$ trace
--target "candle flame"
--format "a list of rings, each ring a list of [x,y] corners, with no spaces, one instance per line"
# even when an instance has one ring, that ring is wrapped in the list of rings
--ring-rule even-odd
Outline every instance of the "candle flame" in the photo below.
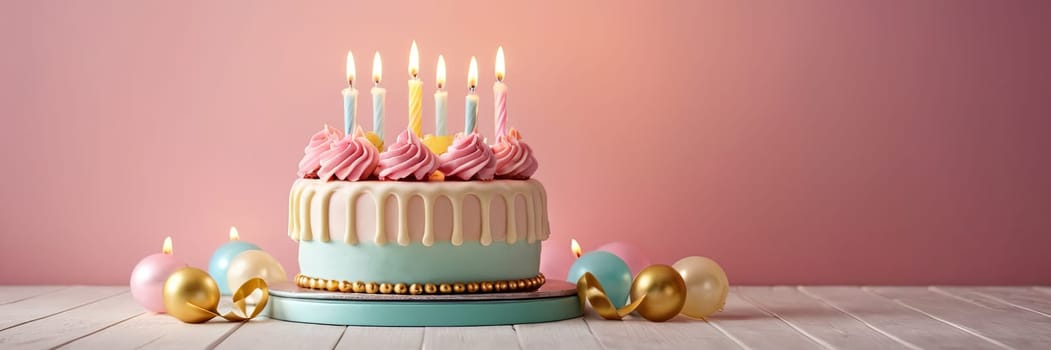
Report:
[[[495,71],[497,81],[501,81],[504,79],[506,71],[505,67],[505,63],[504,52],[502,46],[499,46],[496,58]]]
[[[348,50],[347,54],[346,63],[346,75],[349,86],[353,86],[353,82],[355,78],[356,72],[356,68],[352,52]]]
[[[377,85],[381,82],[382,68],[382,64],[380,54],[377,50],[374,56],[373,63],[373,68],[372,72],[373,80]]]
[[[229,240],[233,241],[235,240],[239,240],[239,233],[235,226],[231,226],[230,230],[229,231]]]
[[[409,73],[412,78],[416,78],[419,72],[419,54],[417,44],[413,40],[410,52],[409,61]]]
[[[446,79],[446,64],[443,56],[439,54],[436,72],[436,78],[437,88],[440,89],[444,87]]]
[[[468,88],[473,90],[477,86],[478,76],[478,66],[476,58],[472,55],[469,66],[468,81]]]
[[[162,248],[162,253],[168,255],[172,255],[173,253],[173,247],[172,238],[169,236],[167,236],[164,241]]]
[[[571,239],[571,249],[574,255],[578,258],[582,255],[582,250],[577,240],[575,239]]]

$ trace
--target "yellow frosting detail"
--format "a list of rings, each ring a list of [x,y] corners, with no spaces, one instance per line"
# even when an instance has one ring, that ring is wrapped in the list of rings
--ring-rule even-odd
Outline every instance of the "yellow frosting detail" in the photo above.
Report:
[[[428,134],[422,139],[422,143],[430,149],[431,151],[437,155],[445,154],[451,145],[455,139],[454,135],[447,135],[439,136]]]
[[[379,152],[384,152],[384,143],[375,132],[369,131],[365,133],[366,139],[376,147]]]
[[[385,224],[387,215],[398,215],[395,243],[406,246],[412,243],[409,231],[409,200],[416,195],[422,199],[424,212],[424,229],[420,243],[430,247],[435,242],[434,221],[434,207],[441,197],[447,198],[451,205],[453,218],[450,242],[454,245],[462,245],[464,240],[463,223],[463,204],[469,195],[479,198],[482,229],[478,241],[484,245],[490,245],[494,240],[491,230],[491,206],[493,201],[503,201],[506,213],[505,241],[512,244],[521,238],[516,223],[518,196],[525,198],[526,241],[532,243],[546,239],[550,233],[547,219],[546,194],[542,185],[536,180],[500,180],[489,182],[378,182],[374,181],[352,182],[337,181],[329,182],[313,179],[299,179],[292,185],[289,201],[289,237],[296,241],[333,240],[329,228],[329,208],[335,192],[347,192],[345,231],[342,241],[355,246],[362,238],[357,231],[357,201],[360,196],[367,195],[372,199],[376,209],[375,224],[376,229],[371,238],[376,244],[383,245],[389,243]],[[393,196],[396,203],[396,213],[387,213],[386,199]],[[312,210],[321,210],[319,225],[312,225]]]

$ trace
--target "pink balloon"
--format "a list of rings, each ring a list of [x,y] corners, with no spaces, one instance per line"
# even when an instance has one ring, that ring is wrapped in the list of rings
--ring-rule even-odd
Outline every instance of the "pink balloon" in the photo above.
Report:
[[[166,311],[163,301],[163,286],[168,277],[176,270],[187,265],[169,254],[157,253],[146,257],[139,262],[132,271],[130,282],[131,293],[134,300],[146,309],[153,312],[162,313]]]
[[[569,243],[559,244],[549,241],[545,241],[542,246],[540,262],[540,270],[548,280],[561,280],[566,278],[570,267],[577,258],[571,251]]]
[[[617,241],[615,242],[607,243],[595,250],[600,251],[605,251],[613,254],[621,258],[627,264],[633,275],[638,273],[643,269],[651,265],[651,260],[638,248],[625,242]]]

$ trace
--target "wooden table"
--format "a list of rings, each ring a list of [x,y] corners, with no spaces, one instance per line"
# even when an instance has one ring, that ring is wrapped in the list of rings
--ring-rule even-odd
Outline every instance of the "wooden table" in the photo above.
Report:
[[[707,322],[680,318],[664,323],[651,323],[636,317],[621,321],[602,320],[593,315],[554,323],[462,328],[392,328],[325,326],[260,319],[244,323],[211,322],[199,325],[183,324],[169,316],[146,313],[133,302],[126,287],[72,286],[0,286],[0,348],[66,348],[89,349],[169,348],[180,349],[212,348],[235,349],[447,349],[780,349],[897,348],[918,349],[1051,349],[1051,287],[812,287],[808,286],[736,287],[730,295],[725,310]]]

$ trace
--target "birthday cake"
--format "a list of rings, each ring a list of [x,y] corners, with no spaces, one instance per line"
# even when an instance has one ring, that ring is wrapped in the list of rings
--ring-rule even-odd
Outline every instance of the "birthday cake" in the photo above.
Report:
[[[549,235],[546,195],[543,185],[532,177],[538,166],[532,150],[515,129],[497,130],[497,142],[491,146],[476,130],[444,137],[449,143],[439,146],[426,142],[419,135],[419,108],[413,109],[414,92],[410,89],[410,126],[398,135],[394,143],[385,146],[375,132],[364,133],[353,121],[353,112],[348,112],[347,125],[341,130],[326,126],[312,136],[299,163],[298,178],[292,185],[289,200],[289,236],[299,244],[299,271],[295,283],[303,288],[356,293],[419,294],[490,293],[535,290],[546,281],[539,271],[541,244]]]

